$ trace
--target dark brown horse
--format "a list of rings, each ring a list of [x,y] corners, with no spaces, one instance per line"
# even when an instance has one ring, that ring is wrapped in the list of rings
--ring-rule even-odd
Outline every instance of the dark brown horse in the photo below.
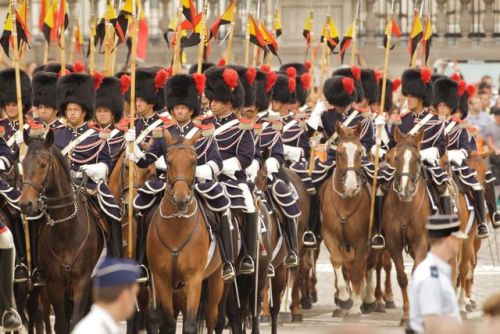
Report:
[[[176,327],[176,316],[180,310],[183,314],[183,333],[197,333],[197,317],[202,291],[202,281],[207,280],[206,313],[206,325],[209,333],[213,332],[216,325],[218,313],[218,305],[222,295],[224,285],[222,278],[220,254],[217,247],[213,259],[209,262],[208,256],[210,237],[205,218],[200,210],[194,193],[195,170],[197,157],[194,145],[199,137],[200,133],[190,139],[174,138],[168,131],[164,131],[168,147],[165,158],[168,167],[167,172],[166,187],[162,201],[154,213],[148,233],[147,242],[147,256],[151,271],[156,295],[161,304],[164,317],[165,332],[174,334]]]
[[[394,128],[394,137],[397,143],[387,156],[388,162],[396,169],[394,178],[389,185],[383,208],[383,229],[386,236],[386,248],[394,262],[397,274],[397,280],[402,292],[403,300],[403,313],[401,325],[407,325],[409,317],[409,304],[407,288],[408,284],[408,279],[404,269],[403,250],[407,250],[414,260],[414,267],[420,263],[425,257],[429,246],[425,226],[427,218],[432,212],[425,181],[421,171],[420,144],[423,137],[423,130],[414,136],[401,133],[398,126]]]
[[[336,155],[336,166],[333,174],[324,184],[320,193],[323,222],[322,234],[325,245],[329,251],[336,279],[337,296],[337,303],[341,310],[335,312],[334,315],[360,316],[363,302],[362,289],[365,278],[365,273],[375,265],[375,256],[369,246],[369,238],[370,190],[362,168],[362,146],[359,139],[360,126],[350,129],[337,124],[336,128],[339,138]],[[371,291],[365,300],[374,305],[374,288],[372,279],[368,280]]]
[[[44,218],[39,230],[38,241],[38,261],[46,276],[46,286],[49,298],[55,314],[55,333],[69,333],[71,329],[88,311],[90,304],[91,273],[102,251],[104,241],[87,194],[82,190],[78,190],[73,186],[67,161],[57,148],[53,146],[54,137],[52,131],[47,132],[46,139],[31,139],[25,130],[24,137],[29,150],[23,162],[24,180],[19,204],[24,214],[32,215],[40,210],[44,212]]]

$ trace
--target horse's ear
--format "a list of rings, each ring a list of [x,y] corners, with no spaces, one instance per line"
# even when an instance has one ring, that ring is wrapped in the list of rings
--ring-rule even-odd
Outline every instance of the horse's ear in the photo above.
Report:
[[[44,145],[47,149],[50,149],[54,142],[54,134],[53,130],[48,130],[46,134]]]
[[[402,135],[400,130],[399,125],[396,125],[394,128],[394,139],[396,142],[396,143],[400,141],[402,139]]]
[[[336,133],[340,136],[338,137],[343,137],[344,135],[344,131],[343,127],[340,122],[336,122],[335,129]]]
[[[175,141],[169,129],[167,128],[168,129],[164,129],[163,132],[164,137],[168,145],[173,145]]]
[[[30,146],[31,142],[32,142],[31,138],[29,134],[29,131],[27,129],[23,129],[23,133],[24,141],[26,145],[26,146]]]
[[[187,139],[183,142],[186,144],[194,146],[195,144],[200,138],[202,134],[202,131],[197,131],[195,135],[194,135],[189,139]]]

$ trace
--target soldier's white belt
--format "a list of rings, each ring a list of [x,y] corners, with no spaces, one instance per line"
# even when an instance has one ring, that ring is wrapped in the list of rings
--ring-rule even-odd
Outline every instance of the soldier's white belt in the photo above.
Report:
[[[15,142],[15,134],[11,136],[7,142],[6,142],[9,147],[13,147],[12,146]],[[28,128],[29,130],[29,124],[24,124],[23,129],[27,130]]]
[[[354,110],[342,124],[342,126],[347,127],[351,124],[354,119],[359,113],[357,110]],[[335,132],[330,138],[329,141],[333,143],[338,137],[338,133]],[[331,147],[332,149],[336,149],[336,145],[335,148]]]
[[[414,135],[433,117],[433,113],[429,113],[421,120],[410,130],[408,134],[413,136]]]
[[[222,133],[228,129],[238,124],[239,122],[238,118],[233,120],[228,122],[229,123],[224,124],[216,129],[215,128],[214,135],[216,136]]]
[[[86,139],[96,132],[94,129],[88,129],[88,130],[74,140],[72,141],[65,147],[63,149],[61,152],[63,155],[66,155],[77,146]]]
[[[139,144],[144,140],[146,136],[150,134],[152,131],[163,123],[163,121],[162,119],[158,119],[150,125],[144,130],[142,132],[136,139],[136,144],[140,145]]]
[[[452,121],[445,129],[445,131],[444,131],[446,135],[450,133],[448,132],[452,132],[451,131],[457,123],[454,121]]]

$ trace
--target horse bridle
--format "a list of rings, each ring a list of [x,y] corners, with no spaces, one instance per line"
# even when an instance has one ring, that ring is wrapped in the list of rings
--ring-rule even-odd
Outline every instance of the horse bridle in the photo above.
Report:
[[[396,174],[393,183],[393,187],[392,187],[394,192],[398,193],[397,189],[396,188],[400,185],[398,181],[402,179],[401,178],[405,176],[409,178],[413,183],[413,184],[417,185],[417,184],[419,180],[422,175],[421,171],[422,165],[419,159],[418,158],[417,167],[417,171],[414,176],[409,172],[403,172],[399,173],[396,169]],[[414,190],[410,195],[411,199],[415,195],[418,189],[416,185]]]
[[[339,174],[339,180],[341,184],[344,184],[345,180],[345,176],[346,176],[348,171],[352,171],[360,178],[363,183],[364,179],[364,176],[362,172],[361,173],[361,168],[357,168],[353,166],[354,167],[348,167],[344,170],[341,171],[337,168],[335,168],[334,173],[334,177],[338,170]],[[332,181],[333,187],[334,192],[338,195],[343,199],[344,199],[348,196],[344,193],[339,191],[335,185],[335,176]],[[359,192],[358,190],[355,195]],[[338,167],[338,163],[337,165],[336,167]]]

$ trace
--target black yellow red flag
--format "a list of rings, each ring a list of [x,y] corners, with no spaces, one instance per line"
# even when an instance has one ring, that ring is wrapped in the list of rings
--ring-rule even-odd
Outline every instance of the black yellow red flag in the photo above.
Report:
[[[386,49],[387,47],[389,33],[398,38],[401,37],[402,33],[400,28],[397,24],[397,23],[393,18],[392,21],[392,27],[388,22],[385,29],[384,36],[383,44]],[[390,47],[391,51],[394,48],[395,44],[392,44]]]
[[[427,16],[424,33],[423,36],[422,47],[422,51],[424,60],[424,64],[427,64],[429,56],[433,33],[432,28],[431,19],[430,15],[427,15]]]
[[[329,21],[325,26],[324,26],[321,37],[320,41],[323,43],[326,37],[327,41],[327,44],[332,53],[334,53],[335,49],[339,43],[340,39],[339,40],[339,35],[335,24],[333,19],[331,17]]]
[[[9,53],[10,47],[13,43],[12,28],[12,19],[10,13],[7,13],[6,19],[4,25],[4,29],[0,38],[0,44],[4,51],[7,56],[10,57]],[[16,17],[16,22],[17,42],[20,47],[24,43],[29,46],[29,32],[26,26],[23,21],[20,13],[16,9],[15,13]]]
[[[422,39],[423,35],[423,29],[421,19],[416,10],[414,20],[412,27],[411,34],[410,32],[409,46],[410,62],[410,66],[413,65],[413,58],[418,46],[418,45]]]
[[[263,36],[252,15],[249,16],[250,21],[249,28],[250,42],[263,49],[265,49],[266,44]]]
[[[281,16],[279,9],[276,9],[275,12],[274,16],[273,29],[275,33],[276,38],[280,37],[282,35],[282,31]]]
[[[306,39],[307,47],[309,47],[311,42],[311,32],[312,26],[311,28],[312,15],[313,15],[311,11],[308,15],[304,24],[303,33],[302,33],[305,39]]]
[[[54,1],[47,0],[46,14],[45,15],[42,28],[42,32],[48,44],[55,38],[52,37],[55,37],[53,31],[55,31],[56,11],[56,2]]]
[[[69,22],[67,10],[66,0],[61,0],[59,4],[59,9],[57,13],[55,24],[55,28],[59,38],[61,34],[64,34],[64,32],[67,28]]]
[[[266,29],[264,23],[260,21],[259,28],[262,34],[264,42],[267,48],[273,55],[277,56],[278,50],[278,45],[276,40],[272,34]]]
[[[353,37],[353,33],[354,21],[349,27],[344,35],[340,44],[340,51],[341,63],[343,63],[345,55],[345,53],[349,46]]]
[[[210,35],[209,39],[213,38],[217,39],[217,33],[220,26],[229,24],[234,21],[235,17],[236,4],[236,0],[232,0],[228,7],[226,9],[222,16],[217,19],[216,20],[212,25],[210,29]]]
[[[116,19],[115,30],[119,38],[118,44],[124,42],[126,37],[127,32],[129,23],[133,10],[133,0],[126,0],[123,5]]]

